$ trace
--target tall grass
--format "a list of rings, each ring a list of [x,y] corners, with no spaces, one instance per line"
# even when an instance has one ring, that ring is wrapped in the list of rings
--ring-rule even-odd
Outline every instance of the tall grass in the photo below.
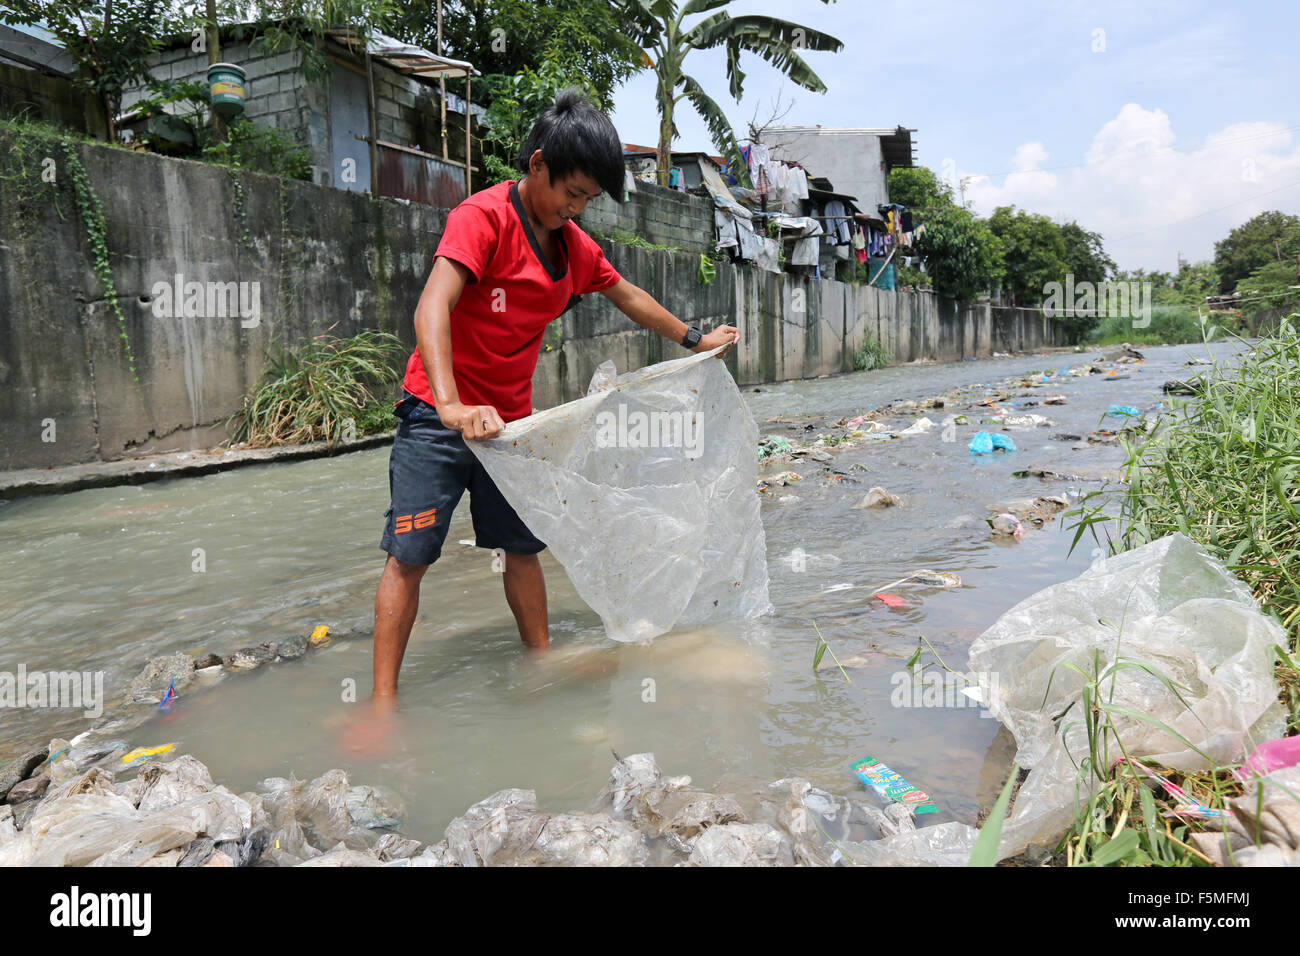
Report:
[[[1162,415],[1150,440],[1138,445],[1125,442],[1127,487],[1119,492],[1091,492],[1067,518],[1077,517],[1074,545],[1088,531],[1096,541],[1104,534],[1108,549],[1118,554],[1178,530],[1202,545],[1248,585],[1264,610],[1274,615],[1288,632],[1288,647],[1277,648],[1279,677],[1292,731],[1300,729],[1300,664],[1295,657],[1300,629],[1300,336],[1299,313],[1282,322],[1275,337],[1261,341],[1230,364],[1216,361],[1203,394]],[[1118,503],[1118,517],[1103,513],[1103,508]]]
[[[364,332],[347,339],[323,335],[295,350],[277,349],[274,355],[267,353],[268,365],[263,382],[245,396],[243,408],[231,418],[233,442],[246,442],[253,447],[324,440],[335,444],[351,430],[357,435],[392,427],[392,414],[385,414],[375,390],[388,391],[400,380],[407,349],[396,336],[385,332]]]
[[[1106,316],[1087,339],[1088,346],[1114,345],[1126,342],[1142,344],[1177,344],[1198,342],[1222,336],[1226,330],[1214,315],[1206,315],[1204,323],[1193,305],[1154,306],[1151,311],[1150,324],[1144,328],[1135,328],[1132,317]]]
[[[1287,631],[1287,644],[1274,649],[1280,696],[1288,714],[1288,733],[1300,730],[1300,661],[1296,654],[1300,625],[1300,333],[1297,313],[1282,322],[1274,337],[1261,341],[1230,362],[1216,362],[1202,394],[1162,415],[1149,440],[1125,441],[1127,486],[1117,491],[1091,492],[1064,519],[1075,519],[1073,549],[1086,533],[1115,554],[1179,531],[1199,543],[1246,583],[1264,610],[1276,617]],[[1101,785],[1080,806],[1078,816],[1062,847],[1072,864],[1201,864],[1209,861],[1184,841],[1194,821],[1181,821],[1177,827],[1155,815],[1156,799],[1138,770],[1126,761],[1113,765],[1105,745],[1115,733],[1104,705],[1098,709],[1094,695],[1089,733],[1091,770]],[[1223,768],[1173,779],[1206,806],[1217,809],[1240,788]]]
[[[858,371],[878,369],[888,366],[891,357],[885,347],[869,334],[866,334],[854,357],[854,369]]]

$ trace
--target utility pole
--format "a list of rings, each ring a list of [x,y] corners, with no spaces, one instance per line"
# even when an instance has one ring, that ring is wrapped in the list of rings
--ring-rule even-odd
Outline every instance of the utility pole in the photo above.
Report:
[[[442,156],[444,160],[449,159],[448,146],[446,96],[446,83],[445,70],[439,73],[440,105],[440,117]],[[437,47],[436,51],[439,57],[443,55],[442,0],[437,0],[436,9]],[[467,168],[469,163],[469,158],[467,154],[466,161]],[[469,119],[467,115],[466,120],[468,126]]]
[[[207,40],[208,62],[210,66],[221,61],[219,30],[216,9],[216,0],[206,0]],[[210,122],[214,144],[226,141],[226,123],[213,108],[211,112]]]

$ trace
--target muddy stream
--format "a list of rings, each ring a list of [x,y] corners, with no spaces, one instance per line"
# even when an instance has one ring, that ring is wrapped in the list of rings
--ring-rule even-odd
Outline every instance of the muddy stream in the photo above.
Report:
[[[116,702],[149,657],[171,652],[228,654],[243,646],[305,635],[325,623],[338,640],[301,658],[194,684],[168,714],[157,714],[130,733],[133,746],[176,742],[237,794],[269,776],[313,777],[339,766],[355,781],[391,786],[407,805],[403,834],[431,842],[468,805],[504,787],[534,788],[544,808],[584,810],[608,777],[611,755],[653,751],[667,774],[690,774],[701,787],[728,773],[771,779],[796,774],[835,794],[861,790],[848,765],[875,755],[933,797],[942,820],[972,822],[1003,782],[1013,743],[977,706],[899,707],[891,703],[895,680],[924,636],[949,666],[962,671],[970,641],[1022,597],[1080,573],[1094,557],[1088,537],[1072,555],[1059,516],[1015,539],[993,536],[985,521],[1011,501],[1098,487],[1100,481],[1013,477],[1031,463],[1067,474],[1101,474],[1124,460],[1120,446],[1053,439],[1123,425],[1106,411],[1113,403],[1151,412],[1165,380],[1193,374],[1184,362],[1236,351],[1232,345],[1147,347],[1142,364],[1108,365],[1117,375],[1057,376],[1035,388],[1005,391],[1016,413],[1046,415],[1052,425],[1019,430],[980,424],[980,408],[919,409],[887,420],[900,429],[925,414],[937,427],[905,438],[823,449],[830,459],[761,462],[760,475],[794,470],[802,479],[767,489],[762,500],[774,615],[666,635],[647,645],[614,645],[553,560],[546,557],[553,649],[541,657],[523,652],[489,552],[456,542],[474,536],[462,501],[441,559],[425,578],[421,606],[401,675],[401,722],[386,756],[358,754],[344,747],[349,720],[370,687],[372,606],[383,555],[377,548],[387,501],[387,447],[326,459],[243,468],[218,474],[0,503],[0,669],[103,671],[105,699]],[[899,400],[923,400],[961,387],[972,402],[987,392],[973,385],[1083,365],[1106,349],[881,370],[742,390],[761,432],[799,443],[846,432],[832,423]],[[0,759],[94,726],[78,710],[0,708]],[[904,603],[891,608],[870,592],[921,568],[959,575],[959,588],[904,585],[887,589]],[[966,445],[981,427],[1013,436],[1017,452],[978,457]],[[849,686],[827,658],[814,674],[815,622],[853,677]],[[896,508],[853,509],[873,485],[901,498]],[[1065,395],[1066,405],[1041,404],[1049,395]],[[970,424],[943,423],[956,413]]]

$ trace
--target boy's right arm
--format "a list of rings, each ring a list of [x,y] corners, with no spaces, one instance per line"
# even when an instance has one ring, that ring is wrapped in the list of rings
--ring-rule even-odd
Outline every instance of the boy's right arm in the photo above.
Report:
[[[450,322],[451,311],[468,281],[474,276],[464,264],[445,257],[437,257],[416,309],[414,321],[418,350],[430,384],[439,418],[445,427],[460,430],[465,438],[489,438],[498,434],[505,424],[496,409],[489,405],[464,405],[460,401],[452,372]]]

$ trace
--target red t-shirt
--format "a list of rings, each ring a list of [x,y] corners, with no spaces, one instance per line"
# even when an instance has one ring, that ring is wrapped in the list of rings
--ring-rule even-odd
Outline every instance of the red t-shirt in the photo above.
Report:
[[[435,256],[444,256],[463,264],[473,273],[451,313],[450,326],[453,375],[461,403],[494,406],[506,422],[531,415],[531,387],[545,326],[575,304],[578,296],[608,289],[621,279],[594,240],[572,221],[565,222],[560,238],[560,263],[548,262],[531,229],[514,181],[508,181],[473,194],[452,210]],[[417,347],[408,359],[403,387],[433,406],[435,400]]]

